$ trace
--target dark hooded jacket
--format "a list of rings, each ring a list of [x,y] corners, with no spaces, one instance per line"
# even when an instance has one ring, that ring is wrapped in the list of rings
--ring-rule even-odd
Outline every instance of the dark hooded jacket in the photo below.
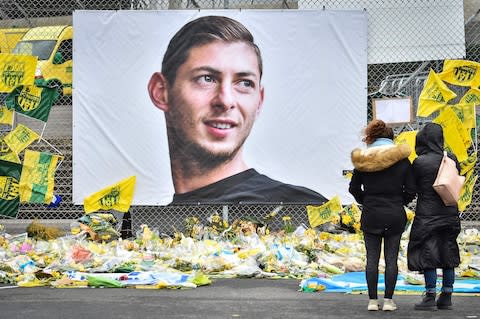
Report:
[[[358,203],[362,205],[361,228],[364,232],[369,233],[387,235],[399,234],[403,232],[407,221],[404,206],[410,202],[415,196],[415,185],[412,167],[408,157],[412,151],[406,143],[401,145],[393,145],[377,146],[364,149],[354,149],[351,154],[351,159],[355,169],[349,187],[349,191]]]
[[[432,186],[436,177],[443,155],[444,138],[441,125],[430,123],[417,133],[416,140],[416,152],[418,156],[413,163],[414,174],[417,186],[418,196],[414,221],[412,225],[408,247],[408,268],[415,271],[438,268],[454,268],[460,264],[459,250],[456,239],[460,231],[460,220],[457,206],[445,206],[440,197],[435,191]],[[459,169],[458,162],[454,155],[448,154],[455,161]]]

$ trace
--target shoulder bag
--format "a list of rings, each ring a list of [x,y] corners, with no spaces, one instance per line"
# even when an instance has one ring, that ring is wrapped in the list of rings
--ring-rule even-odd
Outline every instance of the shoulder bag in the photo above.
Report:
[[[456,167],[455,161],[448,157],[446,151],[444,151],[444,155],[435,180],[433,187],[440,197],[446,206],[453,206],[457,204],[463,184],[465,180],[465,177],[460,175]]]

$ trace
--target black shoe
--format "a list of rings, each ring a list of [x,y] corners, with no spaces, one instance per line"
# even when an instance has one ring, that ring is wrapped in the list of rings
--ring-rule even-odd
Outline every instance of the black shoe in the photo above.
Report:
[[[451,297],[452,293],[450,292],[441,292],[441,293],[436,303],[438,309],[445,310],[453,309],[452,308],[452,304]]]
[[[428,293],[425,293],[421,303],[419,303],[415,304],[414,309],[416,310],[420,310],[433,311],[437,309],[437,306],[435,301],[436,295],[436,293],[432,293],[426,292]]]

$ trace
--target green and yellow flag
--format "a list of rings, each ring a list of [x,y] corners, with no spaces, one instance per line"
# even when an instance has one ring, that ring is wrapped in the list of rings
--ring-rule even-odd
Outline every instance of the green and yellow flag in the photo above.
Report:
[[[464,212],[467,207],[471,203],[472,199],[473,190],[476,182],[478,178],[478,175],[474,175],[473,170],[468,174],[467,174],[463,187],[461,191],[459,200],[458,201],[458,208],[460,212]]]
[[[476,151],[471,154],[468,157],[465,161],[460,162],[461,172],[460,170],[460,175],[466,176],[464,175],[473,169],[477,161],[477,153]]]
[[[30,129],[26,126],[22,124],[18,124],[12,131],[5,135],[4,140],[10,149],[17,154],[18,154],[36,140],[40,138],[40,137],[37,133]]]
[[[309,221],[311,227],[313,228],[326,223],[331,222],[337,224],[340,220],[340,214],[343,210],[339,196],[337,195],[330,200],[326,203],[320,206],[307,205],[306,207]]]
[[[475,87],[479,86],[480,82],[480,63],[475,62],[466,60],[445,60],[444,63],[442,72],[439,75],[440,79],[446,82],[454,85],[471,87]]]
[[[22,165],[16,163],[4,161],[0,160],[0,215],[12,217],[16,217],[18,212],[19,204],[19,182],[21,174],[22,169]]]
[[[1,106],[0,107],[0,124],[4,124],[12,126],[13,124],[13,110],[9,109],[4,105],[3,105]]]
[[[417,112],[417,116],[422,117],[427,117],[434,112],[445,106],[448,101],[456,97],[456,94],[447,87],[447,86],[438,76],[433,70],[431,70],[420,95],[419,100]]]
[[[40,203],[49,204],[52,202],[54,187],[54,177],[58,161],[63,158],[62,156],[46,153],[29,150],[26,150],[24,157],[23,168],[20,180],[20,202]]]
[[[463,162],[468,158],[467,151],[468,147],[472,144],[472,141],[469,133],[455,113],[451,108],[445,108],[432,122],[436,123],[442,126],[445,139],[445,143],[450,150],[455,154],[459,162]]]
[[[34,83],[35,72],[37,64],[37,56],[24,55],[4,54],[0,53],[0,70],[1,74],[0,79],[0,93],[10,93],[15,88],[20,85],[30,85]]]
[[[476,105],[480,105],[480,90],[476,88],[471,88],[465,93],[459,102],[461,104],[465,104],[463,103],[469,104],[467,103],[472,103]]]
[[[396,137],[394,141],[396,145],[403,144],[407,144],[411,147],[411,152],[408,158],[412,164],[413,160],[417,157],[416,151],[415,153],[416,137],[417,132],[416,130],[414,131],[406,131],[401,133]]]
[[[84,199],[84,209],[87,214],[101,210],[115,210],[121,212],[128,212],[133,199],[135,184],[136,180],[136,176],[132,176],[118,182],[90,195]]]
[[[7,95],[5,102],[8,108],[15,109],[15,111],[30,117],[35,118],[44,122],[47,122],[51,108],[53,104],[59,95],[57,88],[47,87],[49,86],[23,85],[15,88],[11,93]]]

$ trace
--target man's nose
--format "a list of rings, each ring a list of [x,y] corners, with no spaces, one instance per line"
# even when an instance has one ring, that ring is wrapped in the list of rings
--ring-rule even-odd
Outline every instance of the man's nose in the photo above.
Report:
[[[216,107],[220,107],[226,110],[234,107],[235,105],[235,95],[232,86],[227,84],[223,84],[218,87],[218,88],[214,104]]]

